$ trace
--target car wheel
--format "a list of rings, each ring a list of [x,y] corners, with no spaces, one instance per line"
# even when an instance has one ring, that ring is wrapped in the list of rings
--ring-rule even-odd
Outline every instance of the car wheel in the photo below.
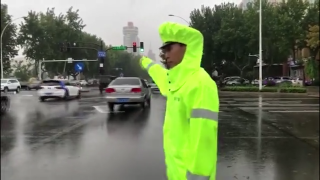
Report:
[[[142,101],[140,104],[143,109],[145,108],[147,103],[148,103],[148,100],[146,98],[143,103]]]
[[[45,98],[43,97],[39,97],[39,100],[42,102],[46,101],[45,100]]]
[[[76,99],[81,99],[81,91],[79,89],[78,94],[76,97]]]
[[[147,104],[149,108],[151,105],[151,99],[150,97],[147,101]]]
[[[4,89],[4,93],[7,93],[8,91],[8,87],[5,87]]]
[[[17,93],[21,92],[20,91],[20,87],[17,87],[16,92]]]
[[[3,114],[7,113],[8,110],[10,105],[9,104],[9,100],[8,99],[4,100],[5,99],[1,100],[1,114]]]
[[[112,103],[108,103],[108,107],[111,113],[112,112],[114,111],[114,104]]]

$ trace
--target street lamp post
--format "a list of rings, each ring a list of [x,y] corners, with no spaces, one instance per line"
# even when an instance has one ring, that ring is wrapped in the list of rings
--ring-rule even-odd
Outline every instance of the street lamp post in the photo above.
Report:
[[[170,14],[167,16],[177,17],[183,20],[189,25],[190,25],[190,22],[189,22],[185,19],[179,16],[171,14]]]
[[[0,52],[1,50],[0,54],[1,52],[1,78],[2,80],[4,75],[3,68],[3,45],[2,41],[4,33],[7,27],[15,21],[19,19],[23,18],[25,17],[19,17],[12,20],[12,21],[5,25],[1,33],[0,42],[1,40],[1,47]]]
[[[260,0],[259,9],[259,90],[262,90],[262,65],[263,61],[262,52],[262,0]]]

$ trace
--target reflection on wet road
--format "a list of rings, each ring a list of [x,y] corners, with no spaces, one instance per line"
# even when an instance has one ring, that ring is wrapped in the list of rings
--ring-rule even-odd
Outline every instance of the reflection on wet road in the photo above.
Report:
[[[37,98],[24,92],[18,95],[12,96],[12,110],[7,116],[1,117],[1,178],[5,180],[135,180],[165,180],[165,169],[162,145],[162,129],[165,107],[165,99],[158,95],[153,95],[151,108],[143,110],[137,106],[130,106],[118,107],[117,113],[110,114],[103,98],[95,96],[84,98],[80,100],[56,101],[40,103]],[[310,97],[286,96],[270,96],[221,94],[221,111],[219,119],[219,156],[217,180],[249,179],[254,180],[319,180],[319,99]]]

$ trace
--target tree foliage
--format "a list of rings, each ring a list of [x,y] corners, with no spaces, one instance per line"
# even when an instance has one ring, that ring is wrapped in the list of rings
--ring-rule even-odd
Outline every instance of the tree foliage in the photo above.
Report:
[[[220,67],[224,59],[226,62],[224,72],[229,75],[241,75],[246,71],[251,71],[252,66],[256,64],[256,58],[250,58],[248,54],[259,54],[259,1],[256,0],[247,4],[246,10],[232,3],[225,3],[216,5],[212,8],[203,6],[199,9],[193,10],[190,15],[191,22],[190,26],[195,28],[202,32],[205,40],[204,45],[204,52],[202,65],[208,72],[212,72],[213,66]],[[319,0],[312,4],[303,0],[292,0],[282,1],[278,3],[271,3],[266,0],[262,0],[262,33],[263,63],[269,64],[282,63],[286,62],[288,57],[295,54],[294,51],[307,47],[311,48],[310,44],[316,39],[319,43],[319,37],[316,37],[316,26],[319,22]],[[309,26],[314,28],[310,31]]]
[[[84,59],[93,60],[97,60],[97,52],[100,48],[100,43],[106,50],[108,47],[102,39],[93,34],[83,31],[85,25],[79,14],[79,10],[74,10],[71,6],[66,13],[56,14],[54,8],[48,8],[46,12],[38,12],[30,11],[24,20],[24,22],[20,24],[20,30],[18,40],[19,43],[24,50],[24,54],[28,59],[29,61],[33,61],[36,68],[34,69],[38,69],[39,61],[43,59],[48,60],[63,60],[70,57],[76,60],[80,60]],[[141,73],[142,69],[134,66],[135,63],[139,65],[138,60],[134,63],[127,63],[128,61],[133,62],[136,57],[124,52],[116,52],[108,51],[104,66],[107,73],[111,73],[116,63],[124,69],[128,69],[128,74],[135,76],[143,74]],[[75,75],[74,68],[74,64],[70,64],[66,62],[49,62],[44,64],[44,68],[42,68],[50,73],[48,74],[54,74]],[[88,62],[84,62],[85,66],[83,74],[88,77],[96,77],[99,73],[99,61],[92,61]],[[60,47],[60,43],[66,43],[69,42],[72,48],[69,52],[61,52]],[[122,58],[127,58],[125,63]],[[130,65],[132,67],[123,68]]]
[[[16,32],[17,28],[15,24],[10,22],[12,22],[12,17],[8,13],[8,8],[6,4],[1,4],[1,33],[3,33],[2,41],[2,45],[3,61],[3,66],[4,74],[8,74],[11,73],[11,66],[10,59],[17,55],[18,51],[16,47],[17,46],[17,42],[16,37],[17,39],[17,34]],[[6,29],[3,28],[7,27],[6,28]]]
[[[13,73],[14,77],[18,78],[21,81],[28,81],[29,78],[32,77],[33,73],[32,75],[32,64],[30,63],[24,64],[24,62],[22,61],[15,61],[15,62],[12,68],[14,69]]]
[[[307,40],[306,40],[308,48],[309,47],[311,48],[309,49],[319,50],[320,45],[319,36],[319,25],[313,25],[315,26],[310,26],[309,31],[307,35]]]

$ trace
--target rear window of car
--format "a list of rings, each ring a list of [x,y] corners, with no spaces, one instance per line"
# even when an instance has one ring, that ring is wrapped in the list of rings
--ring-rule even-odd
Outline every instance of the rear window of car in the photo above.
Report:
[[[288,77],[282,77],[282,79],[286,80],[290,80],[290,78]]]
[[[57,81],[51,80],[49,81],[43,81],[42,84],[44,86],[60,86],[60,81]]]
[[[140,80],[138,79],[122,78],[124,79],[120,78],[122,79],[116,79],[111,82],[111,85],[140,85]]]

